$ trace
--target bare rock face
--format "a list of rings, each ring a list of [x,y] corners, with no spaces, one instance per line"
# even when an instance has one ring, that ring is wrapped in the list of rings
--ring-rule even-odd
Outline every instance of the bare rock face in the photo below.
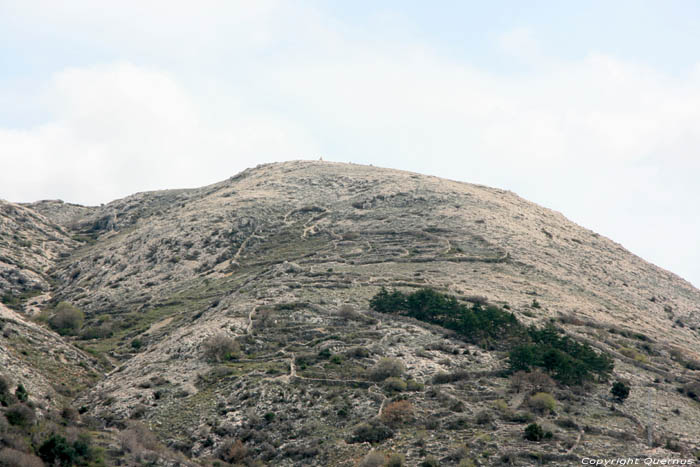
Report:
[[[136,419],[150,427],[163,441],[192,459],[215,458],[233,463],[260,461],[272,465],[354,465],[371,450],[400,453],[414,466],[432,455],[447,465],[464,463],[530,465],[535,457],[561,465],[580,464],[580,457],[691,456],[700,446],[700,407],[692,390],[700,379],[700,292],[678,277],[640,259],[612,241],[568,221],[562,215],[523,200],[511,192],[393,170],[347,164],[302,161],[258,166],[220,183],[197,189],[140,193],[93,209],[42,201],[26,207],[3,204],[2,240],[15,235],[33,246],[0,243],[3,264],[50,294],[51,303],[69,301],[87,316],[79,336],[67,339],[99,357],[108,373],[74,401],[113,425]],[[508,308],[524,325],[554,322],[570,336],[616,358],[614,376],[633,388],[624,404],[612,402],[609,383],[588,384],[585,388],[546,384],[556,406],[543,411],[513,381],[506,354],[494,346],[476,346],[441,327],[369,310],[369,300],[383,287],[409,292],[428,287],[467,303],[477,301]],[[401,364],[401,372],[392,380],[381,381],[371,375],[385,358]],[[535,420],[553,436],[535,444],[523,437],[524,427]],[[0,272],[3,288],[20,292],[19,280]]]

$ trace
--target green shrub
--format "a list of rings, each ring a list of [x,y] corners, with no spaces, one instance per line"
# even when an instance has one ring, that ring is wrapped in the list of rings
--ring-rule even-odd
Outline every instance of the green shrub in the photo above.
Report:
[[[392,437],[394,434],[393,430],[382,423],[377,419],[371,419],[370,421],[361,423],[354,428],[352,436],[348,441],[350,443],[359,443],[363,442],[378,443]]]
[[[524,433],[525,439],[532,441],[538,442],[544,439],[551,438],[553,433],[544,430],[541,426],[535,423],[532,423],[526,427]]]
[[[689,397],[700,402],[700,381],[696,381],[685,384],[682,388],[679,389],[680,392],[684,393]]]
[[[16,404],[9,407],[5,412],[5,416],[8,421],[11,425],[22,427],[27,427],[34,423],[35,419],[35,415],[33,410],[23,404]]]
[[[629,395],[630,391],[630,387],[623,382],[618,381],[613,384],[611,389],[611,393],[618,402],[622,403]]]
[[[111,325],[107,323],[104,323],[98,326],[91,326],[87,327],[81,332],[80,337],[81,339],[86,340],[104,338],[109,338],[114,334],[113,329]]]
[[[468,379],[470,375],[468,371],[464,370],[459,370],[449,373],[445,372],[441,372],[434,375],[432,380],[433,384],[446,384],[462,380]]]
[[[553,412],[556,407],[556,401],[552,395],[544,392],[540,392],[530,397],[528,405],[535,410],[541,412]]]
[[[406,382],[399,378],[395,377],[390,377],[385,380],[383,384],[385,389],[391,392],[403,392],[407,390],[407,386]]]
[[[348,349],[345,353],[346,357],[349,358],[354,358],[358,359],[363,358],[368,358],[370,355],[370,353],[366,348],[362,347],[355,347]]]
[[[79,331],[83,324],[84,320],[84,316],[83,312],[74,306],[66,302],[61,302],[55,307],[54,312],[48,321],[50,327],[60,334],[63,335],[74,335]]]
[[[337,354],[335,354],[330,357],[330,362],[334,364],[341,364],[343,360],[341,355]]]
[[[74,446],[70,443],[62,436],[54,434],[44,442],[38,449],[38,454],[41,459],[50,465],[70,466],[74,464],[79,456]]]
[[[26,402],[28,399],[28,393],[24,386],[20,383],[17,387],[15,391],[15,396],[19,402]]]
[[[484,410],[479,412],[476,416],[475,421],[478,425],[485,425],[490,423],[494,420],[493,419],[491,415],[488,411]]]
[[[11,386],[9,381],[5,376],[0,375],[0,405],[5,406],[9,405],[12,400],[10,389]]]
[[[406,380],[406,390],[409,391],[421,391],[424,389],[424,385],[418,381],[417,381],[413,379],[410,379]]]

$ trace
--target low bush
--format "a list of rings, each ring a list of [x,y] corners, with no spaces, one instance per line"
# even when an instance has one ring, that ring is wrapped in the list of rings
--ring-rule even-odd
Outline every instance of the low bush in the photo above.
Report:
[[[390,455],[389,456],[385,465],[385,467],[403,467],[405,463],[405,458],[402,454],[394,453]]]
[[[248,457],[249,453],[248,449],[241,440],[229,440],[222,445],[219,452],[219,457],[224,461],[236,464],[243,462]]]
[[[29,397],[28,392],[24,386],[20,383],[17,387],[15,391],[15,396],[19,402],[27,402],[28,398]]]
[[[240,354],[240,345],[238,342],[224,334],[216,334],[205,339],[203,343],[204,351],[204,355],[207,360],[219,362],[238,358]]]
[[[446,384],[454,382],[468,379],[470,375],[468,371],[464,370],[459,370],[454,372],[449,373],[445,372],[441,372],[434,375],[432,380],[433,384]]]
[[[488,411],[485,410],[478,412],[475,418],[475,422],[479,425],[486,425],[492,423],[493,419],[492,415],[488,412]]]
[[[406,391],[407,387],[407,383],[400,378],[394,377],[390,377],[385,380],[384,381],[383,385],[386,390],[390,392],[402,392]]]
[[[372,419],[367,422],[361,423],[354,428],[352,435],[348,440],[349,443],[359,443],[363,442],[378,443],[387,439],[391,438],[394,434],[393,430],[377,419]]]
[[[382,422],[391,427],[397,426],[411,419],[413,415],[413,406],[409,400],[401,400],[399,401],[391,402],[385,406],[381,413],[380,418]]]
[[[405,369],[404,363],[395,358],[382,358],[372,367],[368,371],[368,376],[371,380],[378,381],[383,381],[388,378],[393,377],[399,377],[403,376]]]
[[[409,379],[407,380],[406,381],[406,390],[411,392],[416,391],[421,391],[424,389],[424,385],[418,381],[417,381],[413,379]]]
[[[366,455],[358,465],[358,467],[384,467],[386,459],[385,455],[376,451],[372,451]]]
[[[349,304],[343,304],[339,309],[337,313],[338,317],[342,318],[343,320],[348,321],[354,320],[357,321],[362,320],[363,317],[362,314],[355,310],[353,306]]]
[[[49,465],[59,465],[63,466],[84,465],[94,462],[98,465],[96,461],[101,460],[101,451],[97,449],[92,448],[90,436],[84,433],[71,443],[62,436],[57,434],[52,434],[49,438],[42,443],[37,452],[40,458]]]
[[[10,390],[11,384],[9,380],[5,376],[0,375],[0,405],[5,406],[5,407],[9,405],[13,402],[13,398]]]
[[[689,397],[696,400],[700,402],[700,381],[695,381],[686,384],[681,390],[684,393]]]
[[[621,403],[629,396],[630,391],[630,387],[622,381],[616,381],[612,386],[610,393],[614,396],[615,400]]]
[[[77,333],[83,325],[84,319],[84,315],[82,311],[69,303],[65,302],[60,302],[55,308],[53,313],[48,322],[51,328],[62,335],[73,335]]]
[[[524,432],[524,436],[526,440],[538,442],[544,439],[552,438],[552,434],[550,431],[546,431],[539,425],[535,423],[532,423],[525,428]]]
[[[556,401],[552,395],[548,393],[543,392],[539,392],[529,398],[528,405],[533,409],[541,413],[554,412],[556,405]]]
[[[345,352],[345,356],[348,358],[358,359],[363,358],[368,358],[370,355],[370,353],[366,348],[362,347],[354,347],[349,349]]]
[[[35,415],[33,410],[24,404],[16,404],[9,407],[5,412],[5,416],[10,425],[21,427],[27,427],[33,424],[35,420]]]
[[[162,449],[161,445],[153,432],[152,432],[142,423],[130,421],[126,429],[119,433],[122,449],[131,453],[138,457],[142,455],[147,451],[157,451]]]

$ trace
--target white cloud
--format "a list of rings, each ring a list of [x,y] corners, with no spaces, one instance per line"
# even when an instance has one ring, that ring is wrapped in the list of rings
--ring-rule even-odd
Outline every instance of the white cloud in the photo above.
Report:
[[[279,160],[295,158],[315,151],[302,129],[280,117],[261,115],[230,107],[224,120],[208,119],[206,112],[173,77],[161,71],[143,69],[127,63],[83,69],[69,69],[54,75],[46,95],[48,111],[54,118],[47,123],[27,130],[0,130],[0,151],[5,169],[0,174],[0,185],[4,187],[2,197],[16,201],[34,200],[38,194],[89,204],[107,201],[139,190],[194,186],[218,181],[264,159]]]

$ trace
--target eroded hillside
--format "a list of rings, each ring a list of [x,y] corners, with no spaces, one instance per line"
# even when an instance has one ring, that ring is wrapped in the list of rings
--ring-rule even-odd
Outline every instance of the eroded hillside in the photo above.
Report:
[[[194,461],[276,465],[356,465],[372,450],[404,456],[409,466],[434,458],[444,465],[526,465],[547,460],[560,465],[579,465],[581,457],[649,456],[695,458],[700,447],[700,405],[696,391],[700,374],[699,314],[700,292],[681,279],[630,254],[618,244],[574,224],[557,213],[525,201],[510,192],[399,171],[325,162],[293,162],[261,166],[202,189],[141,193],[93,209],[44,201],[23,209],[61,241],[61,248],[41,247],[50,260],[35,259],[50,300],[38,307],[48,310],[62,300],[85,312],[85,321],[66,344],[93,354],[108,373],[74,400],[109,427],[123,429],[136,423],[150,428],[163,443]],[[490,304],[510,311],[523,325],[553,323],[573,338],[615,358],[611,380],[572,385],[557,384],[542,373],[512,375],[507,352],[498,346],[474,342],[446,329],[409,318],[371,311],[368,303],[383,287],[410,292],[426,288],[456,297],[462,303]],[[615,380],[624,380],[632,389],[625,402],[614,402],[609,389]],[[535,422],[553,435],[537,442],[525,439],[524,429]],[[123,447],[136,457],[153,449],[133,444]],[[531,396],[545,392],[553,399],[542,406]],[[30,315],[25,296],[17,308]],[[380,368],[392,363],[397,367],[382,376]]]

